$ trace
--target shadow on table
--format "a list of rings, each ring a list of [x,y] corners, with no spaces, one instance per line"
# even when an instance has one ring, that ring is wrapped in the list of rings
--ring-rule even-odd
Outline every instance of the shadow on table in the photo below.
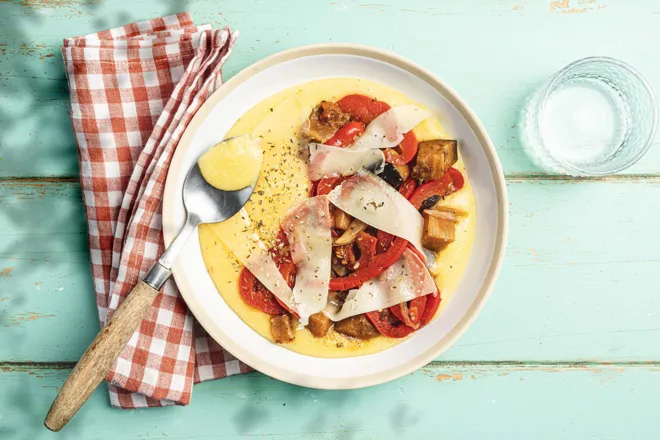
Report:
[[[62,199],[81,197],[76,183],[78,171],[76,145],[69,117],[69,92],[60,50],[63,38],[80,34],[77,24],[88,23],[93,13],[93,28],[101,30],[150,17],[134,16],[130,9],[108,16],[98,12],[105,6],[101,1],[63,2],[27,2],[15,0],[0,3],[0,135],[0,344],[7,340],[12,341],[0,353],[11,357],[0,358],[0,364],[7,361],[31,363],[45,360],[28,358],[23,354],[27,336],[26,325],[39,316],[26,309],[28,301],[32,306],[40,303],[33,296],[58,294],[39,289],[43,273],[49,278],[60,277],[67,288],[67,273],[50,273],[51,269],[64,261],[89,265],[89,254],[85,233],[83,209],[62,209]],[[0,374],[10,375],[10,381],[0,385],[0,407],[11,408],[12,419],[0,413],[0,439],[32,439],[45,430],[42,425],[46,409],[34,393],[40,385],[34,386],[33,372],[16,371],[14,366],[0,366]],[[154,16],[187,10],[188,1],[163,2],[162,11],[153,12]],[[64,183],[38,180],[44,177],[62,177],[64,173],[73,181]],[[89,294],[93,299],[91,276],[88,280]],[[40,320],[39,325],[49,325],[50,321]],[[55,14],[62,16],[56,21],[51,16]],[[57,378],[63,380],[66,375],[60,373]],[[29,178],[23,182],[14,177]],[[95,315],[96,311],[91,307],[89,313]],[[44,346],[44,353],[53,348]],[[69,361],[73,359],[55,359],[59,361]],[[65,432],[62,438],[71,438]],[[71,26],[62,24],[70,20]]]

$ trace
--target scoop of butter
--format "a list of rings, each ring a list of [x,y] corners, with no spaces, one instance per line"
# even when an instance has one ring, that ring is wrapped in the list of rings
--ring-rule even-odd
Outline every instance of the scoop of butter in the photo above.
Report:
[[[220,190],[231,191],[238,190],[250,186],[258,179],[263,157],[263,153],[257,140],[249,136],[238,136],[223,141],[212,147],[199,158],[198,163],[202,176],[211,185]]]

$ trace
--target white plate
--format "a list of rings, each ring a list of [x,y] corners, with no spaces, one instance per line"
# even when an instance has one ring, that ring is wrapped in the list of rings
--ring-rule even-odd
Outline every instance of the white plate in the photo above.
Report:
[[[409,373],[431,361],[448,348],[469,326],[483,305],[492,287],[501,265],[505,247],[508,215],[505,182],[496,152],[483,126],[461,98],[441,80],[425,69],[394,54],[362,46],[333,44],[308,46],[275,54],[247,68],[235,76],[212,95],[196,115],[184,134],[171,164],[164,196],[163,217],[165,242],[169,244],[184,222],[185,213],[182,201],[182,184],[188,170],[203,151],[221,140],[241,115],[267,97],[295,85],[318,79],[334,77],[361,77],[384,84],[423,104],[437,114],[451,137],[459,140],[460,150],[474,193],[476,205],[476,230],[474,246],[463,278],[443,312],[427,326],[399,345],[375,354],[341,359],[320,358],[299,354],[270,342],[255,332],[232,311],[218,292],[205,268],[197,234],[190,239],[173,270],[176,282],[186,302],[195,316],[211,336],[236,357],[259,371],[281,380],[308,387],[331,389],[359,388],[382,383]]]

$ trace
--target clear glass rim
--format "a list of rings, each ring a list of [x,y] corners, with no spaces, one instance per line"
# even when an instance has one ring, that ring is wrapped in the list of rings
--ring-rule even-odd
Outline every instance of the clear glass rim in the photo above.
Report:
[[[535,122],[537,134],[540,141],[540,146],[559,169],[564,169],[570,174],[594,176],[602,176],[617,173],[631,166],[640,160],[646,153],[652,144],[656,134],[658,123],[658,113],[656,97],[652,87],[639,71],[627,63],[615,58],[603,56],[593,56],[579,59],[567,65],[551,76],[539,93],[539,98],[537,104],[537,113],[539,116]],[[652,108],[652,126],[648,136],[644,144],[634,156],[627,160],[624,164],[606,171],[597,171],[582,168],[572,163],[559,160],[546,148],[538,125],[544,116],[545,106],[548,100],[549,95],[565,75],[579,65],[592,63],[595,62],[600,62],[614,65],[630,72],[642,85],[651,100]]]

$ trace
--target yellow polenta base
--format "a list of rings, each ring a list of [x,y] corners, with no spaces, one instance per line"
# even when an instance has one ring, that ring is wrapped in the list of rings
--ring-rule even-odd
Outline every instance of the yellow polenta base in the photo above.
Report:
[[[263,151],[263,166],[254,194],[246,206],[253,227],[267,246],[271,246],[280,226],[281,219],[291,207],[308,197],[309,187],[306,165],[300,139],[300,130],[312,108],[322,100],[335,101],[346,95],[357,93],[373,97],[394,106],[406,104],[417,104],[398,92],[380,84],[358,78],[336,78],[309,82],[278,93],[259,103],[239,119],[226,136],[249,135],[260,138]],[[223,298],[239,317],[259,334],[272,341],[269,316],[245,304],[239,295],[238,278],[242,266],[222,243],[240,239],[248,230],[243,222],[236,216],[226,222],[201,226],[199,234],[203,257],[208,271]],[[456,227],[456,241],[437,255],[438,271],[434,275],[442,296],[440,314],[459,282],[467,263],[474,237],[475,210],[472,191],[466,177],[466,187],[446,198],[445,204],[467,211],[470,215]],[[314,338],[307,329],[296,331],[296,340],[283,346],[296,352],[317,357],[347,357],[376,353],[399,343],[404,340],[381,337],[366,341],[352,339],[331,330],[325,338]],[[413,130],[419,141],[448,137],[437,119],[429,118]],[[466,174],[461,161],[454,166]]]

